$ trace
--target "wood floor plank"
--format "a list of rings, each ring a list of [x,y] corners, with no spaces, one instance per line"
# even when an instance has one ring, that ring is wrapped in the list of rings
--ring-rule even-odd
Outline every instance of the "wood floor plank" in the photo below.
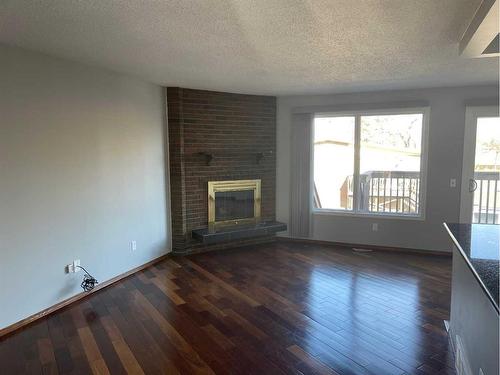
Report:
[[[52,364],[52,363],[56,364],[55,356],[52,344],[52,341],[48,338],[42,338],[44,339],[39,339],[37,343],[38,345],[38,350],[40,362],[43,365]]]
[[[217,283],[219,285],[230,293],[244,301],[248,303],[251,307],[259,306],[260,304],[237,289],[215,275],[207,271],[203,268],[196,264],[195,262],[187,260],[186,263],[200,273],[205,276],[213,282]]]
[[[185,303],[185,301],[178,295],[177,294],[174,289],[170,288],[168,284],[163,281],[159,280],[158,278],[154,278],[152,281],[171,301],[177,305],[180,305]]]
[[[333,370],[322,363],[315,358],[304,351],[303,349],[296,345],[286,348],[304,363],[303,364],[308,366],[315,374],[328,375],[338,375],[338,373]]]
[[[90,366],[94,375],[110,374],[105,362],[100,352],[96,342],[89,327],[82,327],[78,329],[78,333],[80,338],[88,360]]]
[[[119,330],[114,323],[111,317],[102,317],[101,320],[104,327],[124,367],[128,374],[136,375],[139,374],[144,374],[143,370],[138,363],[134,355],[128,346],[125,342]]]
[[[442,321],[449,318],[451,262],[448,258],[403,253],[375,252],[360,255],[348,249],[314,244],[273,243],[237,249],[169,258],[42,319],[18,332],[0,339],[0,374],[235,374],[239,375],[256,374],[454,374],[454,357]]]
[[[159,328],[172,343],[176,347],[181,351],[183,357],[192,367],[194,372],[201,374],[215,374],[177,331],[153,305],[148,301],[146,297],[141,294],[137,291],[134,295],[138,301],[155,322]]]

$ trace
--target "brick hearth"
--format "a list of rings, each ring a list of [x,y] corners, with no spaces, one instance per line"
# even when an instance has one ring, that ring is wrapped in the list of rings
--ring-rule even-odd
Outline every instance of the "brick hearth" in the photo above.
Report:
[[[262,179],[262,196],[261,215],[264,220],[275,220],[276,134],[276,97],[247,95],[178,88],[167,88],[168,125],[169,141],[173,252],[178,253],[189,253],[227,246],[234,246],[265,241],[269,241],[270,237],[263,237],[220,245],[202,245],[191,237],[191,230],[207,227],[207,182],[213,180]],[[208,155],[214,156],[207,166]]]

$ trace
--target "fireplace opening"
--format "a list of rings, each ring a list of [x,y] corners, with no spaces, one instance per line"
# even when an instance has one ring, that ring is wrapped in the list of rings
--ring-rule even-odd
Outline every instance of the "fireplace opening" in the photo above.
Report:
[[[215,192],[215,221],[223,221],[254,218],[254,190],[243,190],[239,191]]]
[[[260,218],[261,184],[261,180],[233,180],[229,181],[210,181],[208,184],[208,224],[229,223],[233,223],[237,224],[256,220]]]

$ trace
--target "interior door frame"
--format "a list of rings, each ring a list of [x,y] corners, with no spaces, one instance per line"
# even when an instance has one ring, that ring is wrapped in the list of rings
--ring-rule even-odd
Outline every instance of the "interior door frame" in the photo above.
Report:
[[[474,171],[475,155],[476,141],[477,119],[481,117],[499,117],[499,106],[466,106],[465,123],[464,136],[463,155],[462,170],[460,214],[460,223],[472,223],[473,193],[469,191],[469,186],[470,180],[474,178]]]

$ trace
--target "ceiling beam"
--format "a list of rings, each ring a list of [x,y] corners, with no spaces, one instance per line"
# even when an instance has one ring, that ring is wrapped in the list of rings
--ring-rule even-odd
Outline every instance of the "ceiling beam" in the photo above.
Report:
[[[497,36],[499,32],[499,0],[483,0],[476,12],[472,20],[460,41],[459,46],[459,54],[463,57],[485,57],[500,56],[497,49],[497,51],[484,52]]]

